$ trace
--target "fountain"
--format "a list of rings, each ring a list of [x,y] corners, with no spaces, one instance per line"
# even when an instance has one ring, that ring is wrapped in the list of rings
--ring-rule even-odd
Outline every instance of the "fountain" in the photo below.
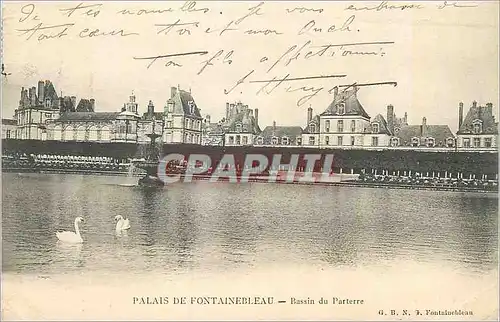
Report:
[[[148,187],[164,187],[164,182],[159,179],[157,171],[160,158],[159,153],[156,146],[156,139],[162,135],[159,134],[151,133],[147,135],[151,141],[146,154],[146,158],[139,160],[132,160],[132,164],[136,167],[145,171],[146,172],[145,176],[139,179],[138,184],[139,186]]]

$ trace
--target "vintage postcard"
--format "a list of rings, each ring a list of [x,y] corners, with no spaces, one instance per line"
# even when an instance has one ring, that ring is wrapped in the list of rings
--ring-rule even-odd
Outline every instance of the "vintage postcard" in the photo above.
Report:
[[[2,207],[2,320],[365,320],[435,321],[440,320],[495,320],[499,319],[498,212],[499,1],[274,1],[90,1],[2,2]]]

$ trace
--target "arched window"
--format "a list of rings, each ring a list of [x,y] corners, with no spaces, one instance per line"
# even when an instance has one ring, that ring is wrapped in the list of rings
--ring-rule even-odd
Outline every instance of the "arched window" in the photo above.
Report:
[[[277,145],[278,143],[278,138],[277,137],[273,137],[272,140],[272,142],[270,142],[274,145]]]
[[[420,143],[420,141],[418,137],[413,137],[411,140],[411,146],[416,147],[418,147]]]

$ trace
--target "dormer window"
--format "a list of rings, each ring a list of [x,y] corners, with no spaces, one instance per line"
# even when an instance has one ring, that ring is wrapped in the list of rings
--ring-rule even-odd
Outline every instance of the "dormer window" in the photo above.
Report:
[[[454,147],[454,145],[455,139],[450,137],[451,138],[447,138],[446,143],[447,147]]]
[[[194,110],[195,106],[194,101],[188,101],[189,111],[190,109],[190,114],[194,114]]]
[[[278,138],[277,137],[273,137],[271,142],[273,146],[274,145],[277,145],[278,143]]]
[[[393,147],[399,146],[399,138],[395,137],[392,137],[390,142]]]
[[[282,145],[288,145],[289,143],[289,138],[287,137],[282,137],[281,141],[282,143]]]
[[[482,131],[482,125],[480,120],[475,120],[473,123],[473,133],[476,134],[480,134]]]
[[[435,139],[433,138],[427,138],[426,143],[427,147],[434,147],[435,145]]]
[[[45,107],[48,108],[50,107],[50,99],[46,99],[45,102]]]
[[[337,114],[340,115],[344,115],[345,113],[345,103],[339,103],[337,106]]]
[[[411,140],[411,146],[416,147],[418,147],[420,143],[420,141],[418,137],[413,137]]]
[[[373,123],[372,126],[372,132],[375,133],[379,133],[379,124],[377,123]]]
[[[316,126],[315,124],[311,124],[309,125],[310,133],[316,133]]]
[[[174,108],[174,103],[171,99],[169,102],[168,100],[167,107],[167,111],[171,113],[173,112]]]
[[[263,137],[258,137],[257,140],[257,144],[259,145],[263,145],[264,142]]]
[[[298,146],[302,145],[302,137],[297,137],[296,139],[297,145],[300,145]]]
[[[241,123],[237,123],[236,126],[236,132],[238,133],[242,132],[242,125]]]

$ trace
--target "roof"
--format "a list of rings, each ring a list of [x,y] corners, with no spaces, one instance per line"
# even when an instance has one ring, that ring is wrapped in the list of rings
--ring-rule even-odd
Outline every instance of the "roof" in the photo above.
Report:
[[[94,112],[94,106],[92,102],[88,99],[80,99],[80,100],[76,108],[76,111],[79,112]]]
[[[301,136],[303,132],[302,128],[299,126],[267,126],[262,132],[259,136],[266,138],[269,137],[269,138],[276,137],[286,137],[293,138]]]
[[[426,145],[425,138],[434,138],[436,146],[445,145],[448,138],[454,138],[454,136],[450,129],[448,125],[407,125],[409,126],[404,126],[394,135],[400,139],[400,145],[410,145],[412,138],[420,138],[420,145]]]
[[[244,105],[240,103],[236,104],[232,104],[230,111],[229,118],[224,125],[226,132],[230,133],[233,132],[237,132],[237,123],[242,125],[241,133],[252,133],[256,134],[261,132],[261,131],[253,114],[253,110],[248,108],[248,105]]]
[[[135,113],[128,111],[123,111],[119,113],[118,116],[126,116],[139,117],[139,115]]]
[[[307,124],[305,128],[303,129],[303,133],[310,133],[309,129],[309,125],[312,124],[313,122],[316,126],[316,132],[314,133],[319,133],[320,116],[318,115],[317,115],[313,117],[310,123],[311,124]]]
[[[186,91],[172,87],[171,90],[171,97],[167,102],[174,102],[174,108],[173,113],[178,114],[182,114],[191,116],[196,117],[202,119],[202,117],[200,113],[200,109],[198,108],[194,99],[190,93]],[[191,112],[191,104],[195,108]]]
[[[14,119],[3,119],[2,117],[2,125],[17,125],[17,121]]]
[[[163,119],[163,114],[165,113],[161,112],[154,112],[154,117],[156,120],[160,120]],[[144,120],[148,120],[149,118],[148,112],[144,112],[146,113],[143,113],[142,119]]]
[[[117,118],[117,116],[121,114],[120,112],[69,112],[67,113],[63,113],[56,121],[100,121],[113,120]]]
[[[360,103],[357,98],[357,88],[354,88],[350,90],[343,90],[335,94],[334,99],[325,111],[320,115],[344,115],[348,116],[357,115],[367,118],[370,118]],[[345,104],[345,112],[341,114],[338,113],[338,106],[341,102]]]
[[[391,135],[391,132],[389,131],[387,122],[381,114],[377,114],[373,119],[371,122],[372,124],[374,123],[378,123],[379,125],[377,134],[384,134]],[[372,133],[374,133],[373,131],[373,127],[372,129]]]
[[[205,124],[205,130],[208,135],[220,135],[224,134],[224,132],[222,126],[221,127],[219,123],[207,123],[209,124]]]
[[[472,107],[469,110],[458,131],[457,134],[468,134],[472,133],[473,129],[473,124],[475,120],[480,120],[482,123],[482,130],[481,134],[498,134],[498,123],[495,122],[495,119],[492,113],[492,105],[486,104],[490,106],[477,106],[475,102],[474,102]]]

